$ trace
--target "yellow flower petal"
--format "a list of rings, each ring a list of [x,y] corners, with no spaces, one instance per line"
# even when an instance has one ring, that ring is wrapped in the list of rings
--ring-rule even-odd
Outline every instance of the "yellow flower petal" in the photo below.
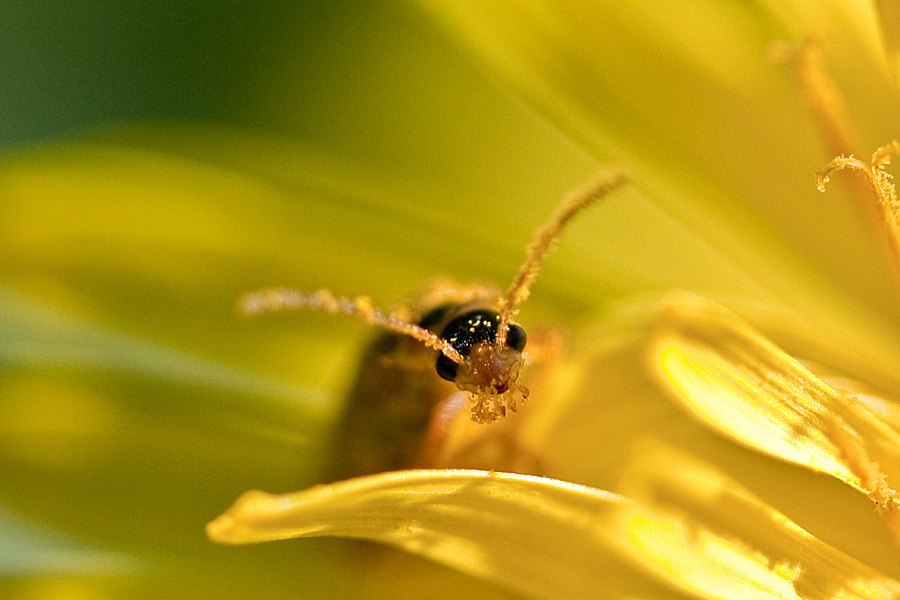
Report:
[[[478,471],[428,471],[394,472],[317,487],[297,493],[276,496],[257,491],[246,492],[231,509],[207,526],[211,539],[224,543],[247,543],[295,537],[331,535],[367,539],[396,546],[476,576],[486,578],[534,598],[561,599],[595,597],[601,589],[610,597],[662,597],[664,589],[609,552],[603,531],[605,520],[627,501],[620,496],[564,482],[528,476]]]
[[[896,535],[900,536],[900,510],[895,491],[900,480],[900,435],[854,398],[835,390],[773,344],[734,314],[709,302],[682,296],[672,301],[666,310],[649,357],[661,380],[687,409],[704,422],[734,439],[769,455],[831,475],[868,494]]]
[[[806,600],[823,600],[831,598],[888,599],[900,595],[900,583],[866,566],[814,537],[732,480],[702,462],[663,445],[647,448],[627,472],[624,489],[637,502],[620,507],[623,546],[635,560],[663,578],[705,598],[802,598]]]
[[[802,598],[809,600],[832,598],[887,599],[900,592],[900,584],[820,541],[717,471],[666,447],[644,452],[628,471],[625,485],[637,502],[599,490],[548,479],[511,474],[459,470],[394,472],[327,485],[292,494],[272,495],[257,491],[246,492],[228,511],[207,526],[209,536],[219,543],[239,544],[300,537],[331,536],[360,538],[392,545],[537,598],[595,597],[601,588],[609,597],[673,597],[666,585],[708,598]]]

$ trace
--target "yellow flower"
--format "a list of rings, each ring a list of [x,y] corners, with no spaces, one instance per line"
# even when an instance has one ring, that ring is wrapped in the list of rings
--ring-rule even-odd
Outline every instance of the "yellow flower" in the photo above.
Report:
[[[803,40],[825,32],[821,47],[861,153],[875,149],[897,136],[896,41],[886,20],[883,52],[875,17],[896,14],[840,2],[742,5],[549,2],[514,6],[432,2],[415,11],[360,9],[357,20],[333,27],[341,52],[325,63],[316,52],[321,18],[298,35],[285,15],[264,14],[266,36],[246,38],[255,69],[228,90],[247,130],[216,126],[134,127],[7,159],[1,164],[4,363],[0,445],[5,477],[0,497],[19,563],[7,560],[2,591],[13,597],[88,597],[370,595],[577,597],[896,597],[900,592],[894,492],[898,485],[898,277],[890,246],[849,189],[816,192],[813,174],[832,158],[795,73],[766,56],[772,41],[785,40],[802,56]],[[251,492],[209,529],[219,540],[244,541],[327,534],[375,539],[452,567],[457,573],[396,553],[368,553],[317,539],[226,549],[204,540],[201,527],[247,487],[286,492],[312,485],[365,329],[315,313],[243,322],[232,309],[242,292],[277,284],[373,295],[382,305],[435,274],[508,281],[524,242],[560,194],[609,161],[626,168],[635,183],[574,224],[541,275],[522,321],[556,320],[571,331],[569,348],[544,388],[519,414],[526,443],[538,452],[548,478],[485,472],[432,470],[381,474],[277,497]],[[434,16],[467,57],[443,40],[427,16]],[[659,293],[683,288],[704,294],[742,315],[688,293]],[[274,138],[273,130],[292,133],[300,142]]]

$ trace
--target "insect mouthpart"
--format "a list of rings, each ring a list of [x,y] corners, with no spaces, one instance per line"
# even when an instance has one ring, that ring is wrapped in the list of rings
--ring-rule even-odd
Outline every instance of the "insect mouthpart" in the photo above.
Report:
[[[476,403],[472,408],[472,420],[480,424],[495,422],[505,416],[507,407],[515,413],[517,409],[517,401],[526,401],[529,392],[527,388],[518,382],[518,375],[524,361],[521,352],[507,345],[499,347],[489,341],[483,341],[472,346],[463,363],[459,365],[455,383],[459,389],[470,393]]]

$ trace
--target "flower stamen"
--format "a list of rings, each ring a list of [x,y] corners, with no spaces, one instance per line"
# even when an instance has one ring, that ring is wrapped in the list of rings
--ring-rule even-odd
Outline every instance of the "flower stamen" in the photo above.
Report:
[[[868,164],[863,161],[852,156],[837,156],[822,169],[816,173],[817,179],[817,188],[823,192],[832,172],[847,169],[862,172],[875,194],[882,213],[882,217],[887,227],[892,240],[895,256],[900,261],[900,206],[892,179],[892,175],[886,171],[885,167],[889,165],[892,155],[900,156],[900,143],[895,140],[889,144],[879,148],[873,153],[871,160]]]
[[[826,151],[829,155],[850,155],[856,146],[851,126],[847,117],[842,97],[834,81],[827,72],[822,60],[822,51],[826,41],[823,35],[809,35],[799,46],[784,41],[774,42],[769,45],[769,54],[773,61],[781,63],[791,63],[795,68],[804,100],[817,123]]]

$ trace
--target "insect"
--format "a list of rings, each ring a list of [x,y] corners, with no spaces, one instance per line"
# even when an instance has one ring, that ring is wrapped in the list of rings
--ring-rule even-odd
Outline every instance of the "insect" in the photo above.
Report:
[[[388,314],[374,307],[367,295],[354,298],[337,297],[328,290],[309,292],[277,287],[246,295],[240,301],[242,311],[249,315],[293,309],[310,309],[351,316],[385,329],[364,352],[346,404],[345,415],[337,431],[334,477],[341,478],[404,468],[434,466],[447,462],[446,443],[452,422],[467,404],[471,409],[471,420],[480,425],[496,423],[510,411],[515,412],[529,396],[529,390],[520,380],[520,373],[528,361],[526,332],[514,319],[520,306],[527,300],[543,259],[572,217],[626,182],[625,174],[617,171],[603,174],[589,184],[566,197],[548,221],[533,234],[518,272],[504,293],[489,284],[475,283],[462,288],[440,278],[424,286],[400,308]]]

